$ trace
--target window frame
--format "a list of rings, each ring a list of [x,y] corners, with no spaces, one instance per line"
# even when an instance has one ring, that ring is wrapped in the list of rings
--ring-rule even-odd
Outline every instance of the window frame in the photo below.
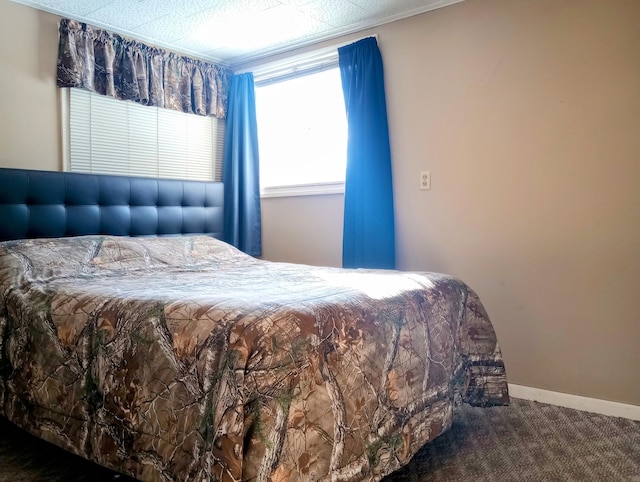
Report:
[[[256,88],[261,86],[284,81],[307,75],[318,73],[335,68],[339,68],[338,47],[329,47],[260,65],[252,69],[244,69],[237,72],[252,72],[254,79],[254,84]],[[345,186],[345,181],[308,183],[301,184],[261,187],[260,192],[260,198],[287,197],[339,194],[344,194]]]

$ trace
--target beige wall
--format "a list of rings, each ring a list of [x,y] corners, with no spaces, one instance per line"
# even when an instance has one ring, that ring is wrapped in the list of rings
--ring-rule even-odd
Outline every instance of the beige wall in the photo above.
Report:
[[[58,17],[6,0],[0,0],[0,167],[54,170],[61,169],[61,144],[59,104],[56,82],[57,38]]]
[[[398,260],[400,269],[447,272],[463,279],[478,292],[492,318],[501,343],[511,383],[608,400],[640,405],[640,310],[635,303],[640,297],[640,14],[638,0],[468,0],[463,3],[375,28],[384,59],[396,201]],[[342,198],[334,196],[310,199],[263,199],[264,257],[269,259],[340,265]],[[432,191],[418,191],[418,172],[424,169],[432,170]],[[334,223],[310,223],[321,212]]]
[[[263,199],[262,203],[263,243],[263,259],[278,261],[326,266],[341,266],[342,250],[343,195],[338,195],[286,197]]]
[[[634,304],[640,293],[640,60],[640,2],[633,0],[471,0],[372,30],[378,34],[385,65],[396,200],[398,259],[400,269],[441,271],[458,276],[477,290],[494,322],[504,352],[510,383],[640,405],[640,311]],[[0,135],[0,166],[60,169],[59,111],[55,79],[58,17],[0,0],[0,105],[2,116]],[[264,257],[268,259],[339,266],[342,230],[342,196],[331,195],[302,198],[263,199]],[[432,170],[432,191],[418,191],[418,171]]]

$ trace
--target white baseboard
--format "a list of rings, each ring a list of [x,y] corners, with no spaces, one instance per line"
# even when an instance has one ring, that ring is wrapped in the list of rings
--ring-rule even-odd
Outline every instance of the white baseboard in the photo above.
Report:
[[[586,397],[517,385],[509,383],[508,385],[510,396],[523,399],[585,411],[611,416],[620,417],[640,421],[640,406],[633,405]]]

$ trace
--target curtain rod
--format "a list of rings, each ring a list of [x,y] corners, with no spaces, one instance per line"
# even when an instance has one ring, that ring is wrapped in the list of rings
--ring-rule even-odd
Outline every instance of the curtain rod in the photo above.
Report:
[[[304,60],[308,61],[314,59],[320,59],[324,57],[329,57],[334,54],[337,56],[337,49],[370,37],[374,37],[376,41],[380,38],[377,33],[316,49],[313,49],[307,52],[293,55],[274,61],[267,62],[260,64],[260,63],[253,67],[247,67],[237,70],[233,69],[234,73],[238,74],[242,73],[251,72],[256,73],[256,71],[272,71],[280,68],[284,68],[289,64],[294,64]],[[281,54],[286,56],[286,53]]]
[[[350,44],[355,43],[361,40],[363,40],[367,38],[373,37],[377,40],[376,41],[380,38],[376,32],[375,34],[373,34],[362,37],[355,39],[339,44],[335,46],[336,49]]]

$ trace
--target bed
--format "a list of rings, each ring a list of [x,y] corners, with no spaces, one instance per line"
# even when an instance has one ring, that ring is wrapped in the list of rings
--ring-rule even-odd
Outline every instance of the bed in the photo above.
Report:
[[[477,295],[464,282],[444,274],[373,270],[350,270],[270,262],[252,258],[220,240],[222,233],[222,184],[2,169],[0,173],[0,415],[36,435],[99,464],[144,481],[377,481],[407,463],[423,445],[451,427],[454,403],[464,402],[479,406],[508,404],[504,365],[493,327]]]

